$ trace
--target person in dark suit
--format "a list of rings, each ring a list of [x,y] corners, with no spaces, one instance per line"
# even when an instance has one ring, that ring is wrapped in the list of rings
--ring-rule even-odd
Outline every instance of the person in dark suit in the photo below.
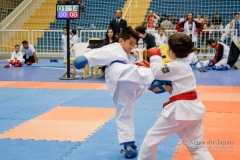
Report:
[[[118,37],[118,36],[120,32],[123,28],[127,27],[127,21],[123,19],[122,18],[122,11],[120,10],[116,10],[115,12],[115,16],[116,18],[111,21],[110,20],[109,28],[112,28],[115,35]]]

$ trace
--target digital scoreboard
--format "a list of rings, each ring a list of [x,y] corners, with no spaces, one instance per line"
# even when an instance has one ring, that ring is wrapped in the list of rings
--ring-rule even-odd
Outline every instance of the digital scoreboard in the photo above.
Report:
[[[57,4],[56,7],[56,18],[59,19],[79,19],[79,5],[75,4]]]

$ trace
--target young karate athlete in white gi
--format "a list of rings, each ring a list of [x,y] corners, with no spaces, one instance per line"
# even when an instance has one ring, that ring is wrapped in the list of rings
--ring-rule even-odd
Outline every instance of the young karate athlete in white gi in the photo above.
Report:
[[[105,66],[107,65],[105,73],[105,79],[110,93],[116,106],[116,121],[118,129],[118,138],[119,144],[124,145],[124,149],[125,149],[123,153],[126,158],[132,158],[136,156],[137,152],[135,143],[134,124],[134,108],[135,100],[144,92],[154,79],[152,72],[150,68],[143,67],[139,67],[133,63],[135,59],[130,55],[130,53],[138,41],[139,37],[137,32],[130,27],[128,27],[123,29],[119,35],[119,43],[115,43],[107,45],[98,49],[95,49],[75,59],[74,63],[75,67],[79,69],[84,68],[88,62],[89,67],[98,66]]]
[[[190,66],[186,61],[187,57],[190,52],[192,48],[192,42],[191,38],[187,35],[179,33],[171,35],[168,42],[169,46],[169,57],[175,61],[170,62],[165,65],[162,64],[162,60],[161,53],[158,47],[155,47],[148,50],[148,55],[150,59],[150,65],[155,79],[160,80],[168,80],[172,82],[172,87],[173,89],[168,103],[164,103],[162,112],[153,126],[150,128],[145,137],[139,152],[138,160],[156,160],[157,156],[158,144],[172,135],[172,134],[177,133],[188,149],[194,160],[213,160],[212,156],[203,142],[203,127],[202,120],[205,114],[205,108],[200,100],[198,99],[196,91],[196,80],[192,70]]]
[[[3,67],[8,68],[12,66],[12,65],[16,67],[21,67],[25,60],[23,58],[23,54],[21,50],[20,52],[20,47],[19,45],[15,45],[15,50],[13,53],[12,51],[11,58],[8,60],[9,64]]]
[[[187,58],[187,62],[192,68],[196,68],[201,72],[206,72],[206,70],[205,70],[203,65],[202,62],[200,62],[197,56],[198,52],[197,48],[193,47],[192,50],[191,54],[190,52]]]

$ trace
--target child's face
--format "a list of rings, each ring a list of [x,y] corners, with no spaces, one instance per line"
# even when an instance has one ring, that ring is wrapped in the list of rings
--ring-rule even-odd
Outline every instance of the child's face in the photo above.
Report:
[[[132,37],[131,36],[129,40],[128,38],[125,42],[121,37],[119,40],[119,42],[123,48],[123,49],[127,54],[131,54],[130,53],[134,47],[136,43],[136,39]]]
[[[20,47],[18,46],[15,47],[15,52],[18,53],[20,49]]]
[[[65,35],[67,35],[67,30],[65,28],[63,31],[64,36]]]
[[[194,50],[195,55],[199,54],[198,53],[197,49],[195,52]]]
[[[139,33],[138,34],[140,38],[145,38],[144,35],[145,34]]]
[[[234,17],[235,20],[238,20],[239,19],[239,15],[237,13]]]
[[[161,28],[158,33],[160,33],[158,34],[162,36],[164,33],[164,32]]]

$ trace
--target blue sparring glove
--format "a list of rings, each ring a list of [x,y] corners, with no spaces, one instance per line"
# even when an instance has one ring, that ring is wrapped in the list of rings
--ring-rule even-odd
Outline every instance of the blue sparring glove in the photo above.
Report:
[[[158,94],[166,92],[166,90],[161,86],[164,85],[168,85],[172,87],[172,85],[171,81],[159,80],[154,80],[151,85],[150,85],[148,89],[152,91],[153,91],[153,89],[157,87],[161,90],[157,92],[153,92],[157,94]]]
[[[74,62],[74,66],[78,69],[81,69],[85,67],[88,62],[87,58],[84,56],[80,56],[76,58],[75,58]]]
[[[215,70],[221,70],[219,71],[224,70],[229,70],[230,68],[230,67],[222,65],[218,66],[214,66]]]

